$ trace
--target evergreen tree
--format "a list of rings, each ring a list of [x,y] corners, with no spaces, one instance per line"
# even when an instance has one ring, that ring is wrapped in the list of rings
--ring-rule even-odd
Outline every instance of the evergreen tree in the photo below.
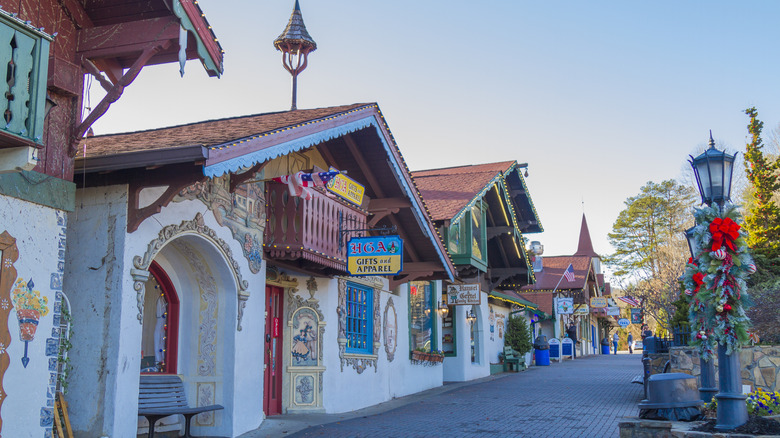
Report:
[[[528,325],[525,319],[519,316],[509,317],[505,335],[505,344],[511,347],[521,355],[523,355],[531,351],[533,347],[533,343]]]
[[[649,182],[641,188],[641,193],[625,200],[625,209],[620,212],[608,237],[616,251],[604,259],[614,270],[616,281],[625,294],[643,298],[643,310],[656,321],[662,330],[670,330],[672,317],[676,308],[673,304],[679,296],[679,277],[685,266],[690,253],[683,232],[694,222],[691,212],[695,202],[695,193],[693,188],[670,179],[659,183]]]
[[[746,174],[752,187],[752,201],[745,216],[745,226],[749,234],[748,243],[754,253],[760,255],[758,258],[772,259],[780,256],[780,210],[771,198],[780,188],[780,181],[778,174],[780,161],[767,159],[762,150],[764,146],[761,137],[763,122],[757,119],[758,113],[754,106],[744,111],[751,118],[747,129],[751,135],[751,140],[746,146],[744,157]]]

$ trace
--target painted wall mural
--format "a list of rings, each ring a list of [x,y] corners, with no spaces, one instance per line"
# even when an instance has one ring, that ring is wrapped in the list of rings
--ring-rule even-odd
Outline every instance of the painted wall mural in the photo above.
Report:
[[[323,365],[323,340],[326,323],[318,301],[315,297],[318,287],[315,277],[310,277],[306,282],[309,298],[304,300],[297,292],[297,287],[286,287],[286,294],[287,324],[286,333],[284,337],[289,344],[289,355],[287,356],[289,379],[285,385],[289,385],[289,407],[287,412],[291,412],[321,409],[323,405],[323,374],[326,369]],[[277,275],[269,272],[271,278],[285,278],[285,274]]]
[[[385,350],[389,362],[394,361],[394,356],[397,346],[397,331],[398,333],[397,315],[392,297],[390,297],[385,307],[383,325],[383,335],[385,346]]]
[[[264,191],[263,175],[262,171],[257,173],[253,179],[258,182],[250,182],[236,187],[234,192],[230,193],[230,180],[229,175],[210,179],[205,182],[197,183],[182,190],[172,201],[177,202],[188,200],[200,200],[210,209],[219,225],[230,229],[234,239],[241,243],[244,257],[248,260],[250,269],[254,273],[258,273],[262,267],[263,253],[262,246],[266,217]]]
[[[498,333],[498,338],[502,340],[505,330],[505,323],[506,325],[505,319],[505,315],[499,313],[495,315],[497,320],[496,325]]]
[[[313,309],[306,307],[297,310],[292,317],[292,331],[293,335],[291,350],[292,360],[290,366],[316,366],[318,363],[317,350],[318,340],[317,329],[319,319]]]
[[[4,375],[8,368],[10,363],[10,359],[7,349],[12,341],[8,324],[9,317],[12,306],[11,301],[11,291],[17,274],[13,264],[18,258],[18,251],[16,245],[16,239],[11,236],[6,230],[0,236],[0,259],[2,262],[0,265],[0,408],[1,408],[6,396],[3,384]],[[2,417],[0,414],[0,435],[2,434]]]
[[[38,325],[41,317],[46,316],[49,312],[48,301],[48,297],[42,296],[40,292],[36,288],[32,278],[28,281],[19,278],[14,285],[12,301],[16,311],[20,332],[20,341],[25,343],[24,350],[24,354],[21,361],[25,369],[29,363],[28,350],[29,342],[34,341]]]

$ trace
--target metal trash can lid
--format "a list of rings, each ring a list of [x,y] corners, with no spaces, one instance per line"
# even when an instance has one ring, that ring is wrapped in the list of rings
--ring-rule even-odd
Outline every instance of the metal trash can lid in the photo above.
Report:
[[[642,400],[639,404],[640,408],[645,409],[653,409],[672,408],[694,406],[701,406],[704,402],[700,398],[696,377],[683,373],[666,373],[653,375],[648,378],[648,399]]]

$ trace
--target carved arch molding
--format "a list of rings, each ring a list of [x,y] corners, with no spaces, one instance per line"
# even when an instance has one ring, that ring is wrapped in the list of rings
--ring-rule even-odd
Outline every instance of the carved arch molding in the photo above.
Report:
[[[165,246],[176,238],[189,234],[198,235],[214,244],[223,254],[231,270],[238,285],[237,332],[242,330],[241,322],[244,308],[249,297],[248,286],[248,281],[243,279],[237,262],[234,258],[228,244],[222,239],[217,236],[216,231],[207,226],[201,213],[197,213],[193,220],[165,226],[159,233],[157,238],[151,241],[147,246],[147,251],[141,256],[134,256],[133,261],[134,268],[130,272],[134,282],[134,289],[137,294],[137,304],[139,312],[137,316],[139,323],[143,323],[145,283],[150,277],[149,267],[154,258],[161,250]]]

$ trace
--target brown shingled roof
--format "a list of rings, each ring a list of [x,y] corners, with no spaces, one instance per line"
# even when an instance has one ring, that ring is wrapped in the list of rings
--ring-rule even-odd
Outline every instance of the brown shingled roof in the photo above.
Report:
[[[90,137],[82,141],[81,148],[86,144],[86,157],[90,157],[179,147],[195,145],[211,146],[308,122],[329,117],[372,104],[353,104],[342,106],[260,114],[205,121],[157,129]]]
[[[582,289],[585,284],[587,275],[589,271],[591,258],[590,256],[555,256],[545,257],[542,259],[543,267],[543,271],[534,273],[537,280],[535,284],[522,287],[523,296],[526,291],[541,290],[554,290],[557,284],[559,289]],[[575,277],[574,283],[565,279],[561,279],[570,262],[573,266]]]
[[[521,297],[538,305],[539,310],[549,315],[553,315],[553,296],[552,292],[544,292],[536,291],[526,292],[524,291],[518,295],[522,296]]]
[[[461,166],[438,169],[423,170],[412,172],[413,178],[434,221],[451,219],[471,201],[496,175],[509,169],[515,161],[501,162]]]

